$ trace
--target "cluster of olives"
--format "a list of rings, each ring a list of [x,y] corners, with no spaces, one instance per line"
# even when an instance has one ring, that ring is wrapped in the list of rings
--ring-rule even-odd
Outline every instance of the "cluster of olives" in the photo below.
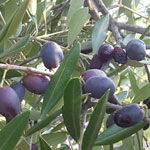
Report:
[[[146,53],[146,46],[144,42],[142,40],[138,39],[132,39],[131,42],[130,40],[126,46],[125,50],[118,46],[113,47],[113,46],[107,43],[101,45],[99,49],[97,54],[94,55],[91,61],[90,66],[91,69],[101,69],[104,63],[105,63],[112,60],[113,57],[114,61],[120,64],[126,64],[127,62],[127,57],[131,58],[129,59],[140,61],[145,59]]]
[[[82,77],[85,83],[83,86],[83,91],[84,93],[88,93],[92,94],[90,96],[94,98],[99,98],[104,95],[105,92],[109,89],[110,89],[109,97],[112,97],[115,91],[115,86],[113,81],[108,77],[107,76],[102,70],[96,69],[90,69],[86,71],[82,74]]]
[[[21,82],[15,82],[9,86],[5,86],[0,88],[0,104],[1,102],[0,109],[0,115],[1,113],[4,117],[5,116],[7,122],[8,122],[14,117],[21,112],[21,104],[20,104],[24,97],[25,93],[25,88],[29,91],[35,94],[44,94],[50,81],[49,77],[48,77],[44,75],[32,73],[33,74],[28,74],[25,76],[23,78]],[[59,45],[56,43],[52,41],[51,41],[44,44],[43,45],[41,49],[41,57],[45,67],[49,69],[50,70],[59,66],[64,57],[63,52]]]
[[[113,125],[114,124],[118,125],[119,126],[124,128],[133,126],[134,125],[135,125],[143,120],[145,116],[145,110],[138,104],[129,104],[127,105],[122,107],[122,108],[115,112],[111,113],[108,117],[106,122],[106,126],[107,128]]]
[[[114,59],[117,63],[121,64],[125,64],[127,61],[127,57],[131,58],[129,59],[140,61],[145,59],[146,53],[146,48],[145,44],[142,40],[138,39],[134,39],[130,41],[129,41],[127,45],[125,50],[118,46],[113,47],[113,46],[107,43],[106,44],[102,44],[99,49],[97,54],[94,55],[91,61],[90,65],[90,69],[86,71],[82,74],[82,77],[85,83],[82,87],[83,89],[83,93],[88,93],[92,94],[90,96],[94,98],[99,98],[105,93],[107,89],[110,89],[110,93],[107,101],[113,104],[118,104],[118,102],[113,94],[114,94],[115,90],[115,86],[114,83],[101,69],[104,63],[106,63]],[[117,112],[116,110],[112,108],[108,108],[106,109],[106,113],[110,114],[108,118],[106,123],[106,127],[108,127],[114,124],[114,123],[121,127],[129,127],[134,125],[138,123],[144,119],[145,115],[145,111],[140,105],[136,104],[130,104],[125,106],[124,106],[120,109]]]

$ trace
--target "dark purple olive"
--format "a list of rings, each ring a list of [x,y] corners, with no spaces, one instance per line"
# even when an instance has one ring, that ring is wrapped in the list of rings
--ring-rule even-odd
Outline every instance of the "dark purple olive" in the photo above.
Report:
[[[113,46],[107,43],[103,44],[102,44],[99,49],[98,51],[98,55],[100,58],[102,62],[106,62],[112,59],[114,51],[114,50]]]
[[[6,117],[7,122],[11,121],[10,120],[21,112],[21,107],[19,99],[16,93],[11,87],[7,86],[0,88],[0,114],[1,114]]]
[[[56,42],[50,41],[48,42],[47,42],[42,46],[41,51],[41,57],[45,67],[49,69],[55,68],[59,66],[64,57],[63,52],[61,48]]]
[[[38,148],[37,144],[32,143],[32,145],[31,150],[38,150]]]
[[[145,59],[146,53],[146,46],[144,42],[142,41],[144,40],[136,39],[131,39],[133,40],[129,41],[126,47],[126,51],[127,55],[130,59],[140,61]]]
[[[114,83],[110,78],[106,77],[95,76],[90,78],[86,81],[84,88],[86,94],[87,93],[91,93],[91,95],[90,96],[94,98],[99,98],[104,95],[105,92],[109,89],[110,89],[109,97],[113,96],[113,95],[115,91],[115,87]]]
[[[114,119],[114,113],[113,113],[109,115],[106,122],[106,128],[108,128],[113,125],[115,124]]]
[[[19,98],[20,102],[23,100],[25,93],[25,88],[23,84],[19,82],[14,82],[10,85],[11,89],[12,87],[14,91],[15,91]]]
[[[127,55],[125,51],[120,47],[115,47],[114,49],[114,53],[113,58],[117,63],[122,64],[126,64],[127,62]]]
[[[104,71],[97,69],[88,69],[90,70],[86,70],[82,75],[83,80],[85,81],[91,77],[98,76],[107,77],[106,73]]]
[[[121,127],[130,127],[140,122],[144,119],[145,115],[145,112],[141,106],[137,104],[131,104],[127,105],[120,109],[115,113],[114,120],[117,125]]]
[[[95,54],[92,59],[90,63],[90,69],[101,69],[101,68],[103,64],[100,58],[97,54]]]
[[[25,87],[26,88],[31,92],[37,94],[44,94],[46,90],[46,88],[47,88],[50,81],[50,79],[46,76],[38,74],[29,74],[23,78],[23,84]]]

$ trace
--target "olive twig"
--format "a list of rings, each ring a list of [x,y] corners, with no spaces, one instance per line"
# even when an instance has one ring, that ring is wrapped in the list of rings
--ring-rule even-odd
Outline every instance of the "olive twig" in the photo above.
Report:
[[[141,144],[139,134],[140,133],[136,132],[137,139],[139,147],[139,150],[141,150]]]
[[[40,70],[32,67],[21,66],[8,64],[4,64],[0,63],[0,68],[7,70],[18,70],[23,71],[27,73],[35,73],[49,76],[53,76],[53,73],[45,71]]]

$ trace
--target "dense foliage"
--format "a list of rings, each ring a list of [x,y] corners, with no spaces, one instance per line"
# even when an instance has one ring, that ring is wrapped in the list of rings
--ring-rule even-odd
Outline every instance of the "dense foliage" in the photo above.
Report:
[[[150,33],[149,16],[150,12],[149,8],[150,2],[142,0],[0,0],[0,7],[0,92],[0,150],[65,150],[69,149],[90,150],[143,150],[149,147],[149,126],[150,120],[149,116],[150,100],[150,74],[149,70],[150,60],[150,53],[149,55],[150,43],[149,39]]]

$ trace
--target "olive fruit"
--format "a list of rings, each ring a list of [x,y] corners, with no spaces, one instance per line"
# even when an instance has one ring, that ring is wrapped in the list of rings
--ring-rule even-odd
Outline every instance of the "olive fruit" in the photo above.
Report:
[[[127,105],[123,107],[116,112],[114,116],[114,121],[118,126],[126,128],[124,127],[130,127],[140,122],[144,119],[145,113],[145,112],[141,107],[140,105],[136,104],[131,104]]]
[[[112,59],[114,51],[114,50],[113,46],[107,43],[103,44],[102,44],[99,49],[98,51],[98,55],[102,61],[102,62],[106,62]]]
[[[20,103],[23,99],[25,94],[25,88],[23,84],[19,82],[14,82],[10,85],[11,89],[12,87],[13,89],[16,93],[17,94],[20,101]]]
[[[46,76],[38,74],[29,74],[23,78],[23,84],[25,87],[26,88],[31,92],[37,94],[44,94],[49,83],[50,79]]]
[[[56,42],[50,41],[48,42],[47,42],[44,44],[43,45],[41,49],[41,57],[45,67],[49,69],[55,68],[59,66],[59,65],[63,59],[64,57],[63,52],[61,48]]]
[[[82,77],[84,81],[85,81],[91,77],[96,76],[100,76],[107,77],[106,73],[104,71],[97,69],[88,69],[90,70],[85,70],[87,71],[83,72]]]
[[[0,114],[1,114],[6,117],[7,122],[11,121],[10,120],[21,112],[21,107],[19,99],[16,93],[11,87],[7,86],[3,87],[1,87],[0,90]]]
[[[106,121],[106,128],[108,128],[113,125],[115,124],[114,119],[114,113],[113,113],[109,115]]]
[[[103,64],[100,58],[97,54],[95,54],[92,59],[90,63],[90,69],[101,69],[101,68]]]
[[[125,51],[120,47],[117,47],[117,45],[114,49],[114,53],[113,58],[117,63],[122,64],[126,64],[127,62],[127,55]]]
[[[130,59],[140,61],[145,59],[146,53],[146,46],[144,42],[142,40],[138,39],[132,39],[126,46],[126,51],[127,55]]]
[[[94,98],[100,98],[109,88],[110,90],[109,97],[113,96],[113,95],[115,91],[115,86],[113,81],[109,78],[107,77],[96,76],[89,78],[86,82],[84,87],[85,93],[91,93],[91,95],[90,96]]]

